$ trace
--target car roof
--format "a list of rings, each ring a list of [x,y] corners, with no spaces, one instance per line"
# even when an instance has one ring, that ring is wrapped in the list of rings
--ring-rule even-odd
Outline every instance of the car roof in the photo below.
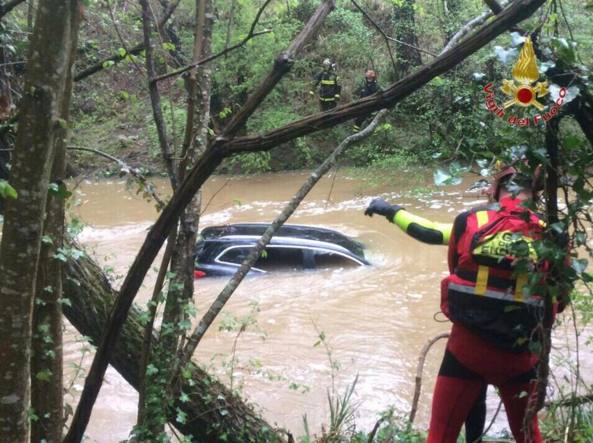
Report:
[[[356,241],[336,231],[330,229],[312,226],[298,225],[282,225],[271,240],[270,245],[281,245],[320,248],[344,252],[354,255],[366,262],[364,258],[363,245]],[[249,244],[257,241],[270,225],[269,223],[240,223],[234,224],[208,227],[202,230],[201,236],[204,241],[214,241],[237,244]]]

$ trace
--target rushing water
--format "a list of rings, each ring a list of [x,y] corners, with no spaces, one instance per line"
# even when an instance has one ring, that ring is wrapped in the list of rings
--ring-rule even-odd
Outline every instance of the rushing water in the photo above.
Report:
[[[402,414],[409,414],[419,351],[429,339],[449,328],[448,323],[438,322],[439,282],[446,273],[446,247],[422,244],[408,237],[380,216],[367,217],[362,214],[372,197],[379,196],[435,221],[451,222],[456,214],[480,201],[476,193],[464,192],[471,181],[457,187],[435,188],[429,177],[415,172],[385,178],[381,185],[340,174],[321,180],[288,222],[333,228],[366,244],[366,256],[372,265],[367,267],[296,273],[283,273],[247,279],[234,294],[223,314],[208,332],[194,356],[228,384],[241,389],[245,397],[257,405],[268,421],[288,428],[296,435],[303,435],[303,415],[306,414],[310,429],[316,431],[330,419],[326,392],[333,388],[340,393],[359,375],[354,395],[357,428],[370,429],[382,411],[393,407]],[[116,279],[126,272],[157,213],[153,205],[127,190],[123,181],[82,182],[75,193],[80,204],[74,210],[87,225],[80,237],[102,265],[112,268]],[[215,177],[205,185],[203,201],[207,204],[202,217],[202,226],[247,221],[272,221],[307,176],[300,173],[283,173],[244,178]],[[126,438],[135,421],[137,395],[114,370],[110,367],[89,427],[91,442],[115,442]],[[434,346],[426,361],[417,425],[427,426],[432,389],[444,347],[442,342]],[[204,312],[226,282],[224,278],[197,280],[195,298],[199,312]],[[232,315],[240,317],[251,316],[257,321],[238,338],[233,359],[233,346],[237,333],[219,330],[220,324]],[[82,355],[76,333],[70,331],[66,348],[67,373],[72,377]],[[149,296],[154,273],[147,280],[136,302],[144,304]],[[498,404],[495,395],[489,395],[490,415]],[[73,395],[81,389],[82,379],[73,381]],[[318,343],[320,332],[326,337],[324,343]],[[159,188],[165,193],[165,182],[159,182]],[[90,353],[83,361],[88,364]]]

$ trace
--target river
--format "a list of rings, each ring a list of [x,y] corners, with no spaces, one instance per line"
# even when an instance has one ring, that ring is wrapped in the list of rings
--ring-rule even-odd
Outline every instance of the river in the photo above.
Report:
[[[296,435],[303,435],[303,417],[306,413],[310,430],[317,432],[329,419],[327,392],[333,388],[340,394],[358,376],[354,397],[357,429],[370,429],[383,411],[391,407],[404,416],[408,414],[413,392],[417,361],[421,349],[428,340],[449,328],[439,311],[439,282],[446,273],[446,247],[422,244],[410,238],[380,216],[366,217],[363,212],[371,198],[379,196],[435,221],[451,222],[457,213],[483,201],[476,192],[465,191],[472,182],[466,179],[462,185],[436,188],[429,173],[415,171],[367,180],[339,172],[321,180],[288,222],[328,227],[347,234],[366,245],[366,256],[372,266],[311,272],[270,274],[246,280],[232,297],[223,314],[208,332],[194,356],[227,383],[238,389],[259,408],[268,421],[290,429]],[[116,282],[125,274],[157,214],[154,205],[127,189],[123,180],[82,181],[75,192],[76,205],[72,211],[86,224],[79,238],[102,265],[110,269]],[[204,187],[202,226],[249,221],[272,221],[307,176],[302,172],[230,178],[218,176],[209,180]],[[127,437],[135,421],[137,393],[110,367],[88,429],[89,441],[105,443],[117,442]],[[427,427],[433,385],[444,347],[441,341],[433,347],[426,360],[417,425]],[[203,313],[225,283],[225,278],[205,278],[197,281],[195,298],[199,313]],[[65,349],[67,379],[72,380],[81,357],[80,337],[69,327]],[[238,338],[234,355],[233,348],[237,333],[220,330],[221,321],[226,323],[232,317],[252,316],[253,324]],[[136,301],[145,305],[150,293],[153,270]],[[499,404],[496,395],[490,392],[488,406],[490,416]],[[72,381],[71,393],[75,399],[83,383],[80,377]],[[159,190],[165,194],[166,182],[156,180]],[[91,356],[89,351],[83,359],[83,367],[87,366]],[[497,422],[498,429],[506,426],[503,418]],[[320,334],[326,338],[318,344]]]

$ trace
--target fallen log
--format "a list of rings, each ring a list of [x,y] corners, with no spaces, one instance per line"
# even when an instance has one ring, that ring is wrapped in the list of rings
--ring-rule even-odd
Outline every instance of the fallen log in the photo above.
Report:
[[[279,431],[264,421],[250,406],[194,363],[191,373],[187,373],[180,390],[189,397],[189,401],[182,402],[178,400],[170,412],[170,422],[183,433],[200,442],[282,442]],[[70,301],[63,305],[64,314],[76,329],[85,336],[90,338],[95,346],[99,342],[117,294],[100,268],[90,257],[84,256],[75,261],[70,259],[65,267],[64,296]],[[111,355],[110,364],[136,389],[139,382],[140,353],[142,348],[143,328],[140,318],[141,311],[138,307],[133,306],[126,320],[114,351]],[[176,419],[185,414],[187,418],[181,423]],[[178,415],[177,408],[184,413]]]

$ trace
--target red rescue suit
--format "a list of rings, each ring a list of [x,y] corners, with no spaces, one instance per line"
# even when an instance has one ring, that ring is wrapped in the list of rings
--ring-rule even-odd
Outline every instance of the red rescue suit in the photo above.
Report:
[[[544,224],[535,214],[520,205],[520,199],[504,198],[499,201],[499,206],[472,210],[459,215],[455,221],[449,247],[449,263],[450,275],[442,281],[441,309],[454,322],[435,388],[428,443],[455,443],[468,412],[485,384],[493,384],[499,388],[514,437],[518,443],[524,443],[522,424],[529,396],[524,394],[532,391],[537,357],[527,350],[531,331],[543,315],[543,304],[541,298],[524,291],[528,278],[527,267],[536,265],[535,251],[532,242],[542,237]],[[535,443],[543,442],[535,418],[533,424]]]

